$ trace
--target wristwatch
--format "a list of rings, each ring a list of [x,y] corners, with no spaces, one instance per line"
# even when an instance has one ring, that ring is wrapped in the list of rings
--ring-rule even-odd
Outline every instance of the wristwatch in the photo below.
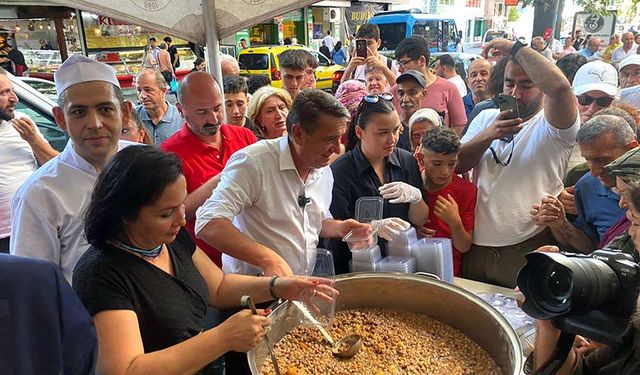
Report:
[[[516,41],[513,45],[510,51],[510,55],[515,57],[515,56],[520,49],[527,46],[527,45],[523,43],[518,40],[516,40]]]

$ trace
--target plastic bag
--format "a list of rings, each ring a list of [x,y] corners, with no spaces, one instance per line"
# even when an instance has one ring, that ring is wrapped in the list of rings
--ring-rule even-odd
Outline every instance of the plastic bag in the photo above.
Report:
[[[179,85],[177,79],[174,77],[170,82],[169,84],[172,92],[175,93],[179,92],[178,91]]]

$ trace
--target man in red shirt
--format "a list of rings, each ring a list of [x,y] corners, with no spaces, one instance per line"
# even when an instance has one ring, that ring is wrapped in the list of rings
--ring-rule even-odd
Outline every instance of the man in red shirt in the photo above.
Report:
[[[442,118],[446,127],[454,129],[459,136],[467,122],[464,105],[462,98],[455,84],[432,73],[429,69],[430,54],[428,41],[423,37],[416,34],[406,38],[399,43],[395,50],[396,60],[398,64],[400,73],[404,73],[410,70],[416,70],[422,73],[426,80],[426,94],[423,99],[421,104],[421,108],[430,108],[436,111]],[[400,112],[399,99],[397,93],[397,85],[392,88],[391,93],[394,97],[394,104],[399,114]]]
[[[185,203],[185,208],[187,223],[186,228],[199,247],[219,266],[221,266],[221,253],[204,242],[196,238],[194,234],[195,212],[211,195],[218,181],[218,176],[234,152],[256,142],[254,134],[246,128],[223,124],[223,107],[221,89],[213,76],[205,72],[193,72],[184,78],[179,87],[177,107],[185,122],[180,130],[161,144],[161,150],[175,153],[183,162],[183,173],[187,182],[187,197]]]
[[[461,145],[457,135],[453,130],[441,127],[437,127],[426,133],[422,140],[422,146],[419,151],[423,157],[425,168],[422,174],[426,195],[426,200],[429,207],[429,220],[421,231],[425,235],[452,239],[454,270],[454,276],[460,276],[462,271],[462,253],[467,252],[472,244],[477,192],[476,186],[458,176],[454,172],[458,159],[458,155]]]

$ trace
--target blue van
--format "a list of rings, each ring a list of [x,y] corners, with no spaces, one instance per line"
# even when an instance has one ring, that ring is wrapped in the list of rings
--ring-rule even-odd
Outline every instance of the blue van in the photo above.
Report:
[[[408,10],[381,12],[372,17],[368,22],[378,25],[380,32],[382,42],[380,52],[385,55],[393,56],[393,52],[400,41],[409,36],[415,34],[423,36],[430,42],[430,52],[455,52],[456,39],[462,34],[458,32],[455,19],[449,17],[438,15],[422,13],[419,9]]]

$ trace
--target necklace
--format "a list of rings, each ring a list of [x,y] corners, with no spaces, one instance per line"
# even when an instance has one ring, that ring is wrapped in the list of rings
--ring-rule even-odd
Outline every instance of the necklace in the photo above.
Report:
[[[154,248],[150,249],[144,249],[125,244],[121,241],[117,240],[109,240],[108,243],[122,250],[128,251],[140,256],[147,260],[151,260],[153,261],[157,259],[162,253],[164,248],[164,243]]]

